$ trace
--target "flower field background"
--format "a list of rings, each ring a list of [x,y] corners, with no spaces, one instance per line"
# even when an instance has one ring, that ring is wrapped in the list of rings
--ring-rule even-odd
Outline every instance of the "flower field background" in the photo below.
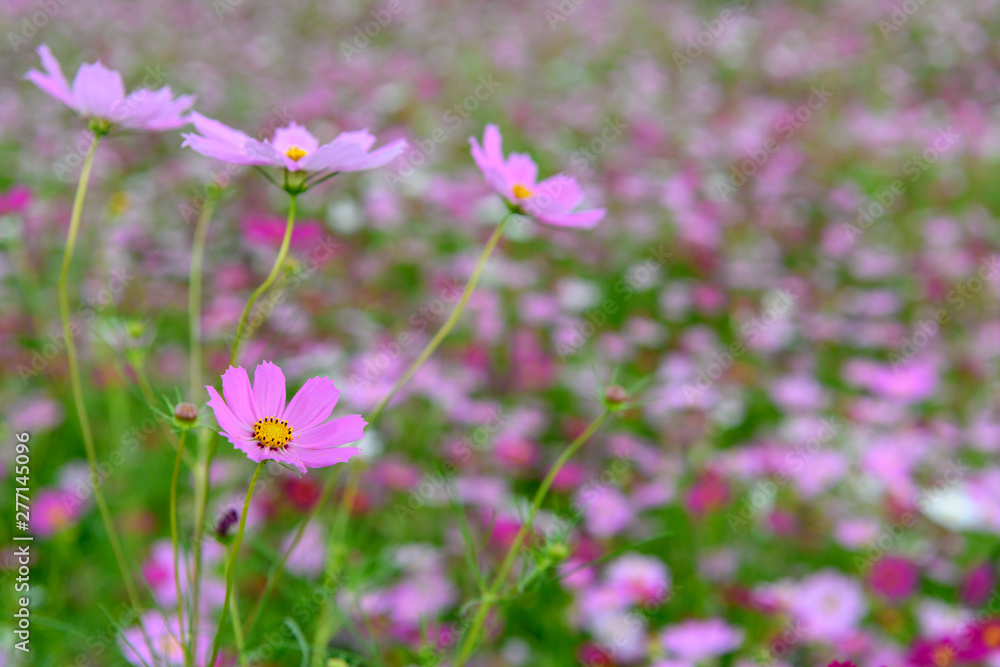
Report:
[[[0,666],[211,665],[228,665],[777,667],[851,662],[859,667],[1000,665],[1000,408],[996,380],[1000,358],[1000,48],[1000,2],[926,0],[791,2],[393,0],[348,2],[6,0],[0,7],[0,606]],[[95,61],[121,73],[126,88],[171,91],[120,105]],[[50,83],[52,57],[72,84],[80,65],[95,81],[79,90]],[[92,456],[79,418],[82,405],[92,433]]]

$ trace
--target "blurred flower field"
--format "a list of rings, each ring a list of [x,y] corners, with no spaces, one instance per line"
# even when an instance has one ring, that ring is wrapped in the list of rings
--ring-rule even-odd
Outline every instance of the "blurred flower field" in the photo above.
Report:
[[[0,9],[0,487],[0,666],[301,666],[1000,667],[1000,189],[1000,3],[993,0],[761,1],[457,0],[123,2],[119,0],[5,0]]]

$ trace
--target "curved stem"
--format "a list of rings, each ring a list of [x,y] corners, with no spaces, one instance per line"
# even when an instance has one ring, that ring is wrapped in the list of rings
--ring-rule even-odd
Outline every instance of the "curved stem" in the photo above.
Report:
[[[534,519],[555,477],[564,465],[575,453],[600,427],[611,413],[605,409],[563,452],[555,462],[536,493],[527,519],[517,534],[497,572],[493,583],[487,592],[478,608],[469,632],[466,636],[458,655],[452,667],[462,667],[474,649],[491,607],[496,601],[505,579],[517,556],[521,546],[532,528]]]
[[[248,510],[257,480],[265,462],[261,461],[256,468],[249,485],[242,512],[238,531],[230,555],[226,570],[226,592],[214,641],[210,660],[206,664],[215,665],[218,654],[222,632],[228,615],[236,562],[239,550],[242,542]]]
[[[508,214],[501,221],[490,237],[481,254],[455,309],[442,327],[404,374],[397,380],[389,391],[366,418],[370,427],[375,423],[394,396],[419,369],[433,353],[458,321],[474,291],[486,263],[499,241],[512,214]],[[330,495],[338,476],[331,474],[324,485],[320,497],[301,523],[295,536],[279,561],[248,621],[248,626],[244,634],[248,635],[270,591],[282,575],[285,562],[300,541],[306,525],[313,519]],[[346,526],[347,513],[357,494],[360,472],[358,465],[350,466],[349,462],[350,475],[344,496],[338,508],[331,537],[338,537]]]
[[[177,492],[179,473],[187,433],[186,429],[181,435],[177,448],[170,490],[170,516],[171,534],[173,549],[173,565],[175,585],[177,597],[177,611],[179,631],[179,639],[181,646],[185,646],[184,637],[183,608],[183,599],[180,576],[179,557],[178,559],[179,546],[177,508]],[[190,657],[185,650],[185,665],[190,664]]]
[[[195,607],[192,617],[192,623],[198,616],[197,606],[200,590],[201,558],[201,546],[205,525],[206,509],[210,483],[210,467],[216,450],[216,441],[206,429],[199,434],[200,451],[204,452],[204,462],[199,472],[200,476],[198,487],[196,491],[196,528],[195,539],[194,592],[193,599]],[[236,363],[243,334],[249,316],[258,298],[268,290],[277,277],[283,265],[289,249],[295,220],[296,208],[296,195],[290,195],[290,203],[286,227],[282,242],[273,267],[263,283],[252,293],[241,315],[230,350],[229,365]],[[193,311],[188,315],[192,319],[199,318],[199,314]],[[197,391],[193,378],[192,390]],[[256,608],[252,618],[256,618]]]
[[[291,547],[283,553],[281,557],[269,573],[265,586],[247,619],[244,635],[250,636],[260,612],[265,602],[274,586],[283,574],[284,567],[294,548],[301,539],[309,521],[301,522],[291,543]],[[333,484],[327,484],[323,489],[316,503],[316,507],[323,506],[333,488]],[[334,473],[331,477],[335,480],[339,475]]]
[[[250,313],[258,298],[268,290],[278,276],[288,252],[295,220],[296,202],[296,195],[292,194],[290,198],[290,204],[285,233],[275,262],[270,273],[265,280],[251,295],[243,311],[237,326],[236,333],[231,348],[229,359],[230,367],[236,362],[243,333]]]
[[[374,423],[395,395],[413,376],[433,353],[459,320],[475,288],[486,262],[502,236],[505,227],[512,214],[507,214],[497,227],[489,239],[483,251],[455,309],[445,323],[403,375],[397,380],[389,391],[376,406],[368,416],[369,423]]]
[[[72,209],[71,218],[58,281],[58,299],[64,339],[65,339],[73,397],[83,437],[95,499],[105,526],[115,559],[122,575],[128,597],[136,608],[141,608],[136,588],[129,572],[115,527],[101,485],[97,470],[96,452],[90,423],[86,412],[74,338],[74,332],[70,318],[67,288],[68,276],[79,232],[81,216],[92,166],[100,138],[96,133],[84,160]]]

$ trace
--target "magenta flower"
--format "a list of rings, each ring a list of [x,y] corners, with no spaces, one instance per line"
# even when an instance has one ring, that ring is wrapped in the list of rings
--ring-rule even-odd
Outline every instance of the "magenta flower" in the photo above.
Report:
[[[583,199],[583,192],[574,178],[564,174],[558,174],[537,183],[538,167],[528,154],[512,153],[505,159],[502,150],[502,136],[497,126],[491,124],[486,126],[482,147],[474,137],[470,137],[471,153],[487,184],[515,210],[526,213],[543,223],[555,226],[577,228],[593,228],[605,217],[605,209],[592,209],[573,212]]]
[[[235,164],[282,167],[291,172],[347,172],[371,169],[383,166],[399,156],[408,144],[405,140],[399,139],[373,152],[369,152],[376,138],[366,130],[342,133],[333,141],[321,146],[316,138],[303,127],[293,122],[286,127],[277,129],[272,140],[259,141],[244,133],[197,113],[192,113],[190,119],[200,134],[184,134],[184,145],[201,154]]]
[[[919,571],[916,565],[908,559],[895,556],[885,556],[874,563],[869,572],[867,578],[868,584],[875,593],[894,602],[902,601],[911,596],[917,589],[919,582]]]
[[[71,87],[62,73],[60,65],[48,47],[43,44],[38,50],[45,73],[33,69],[24,76],[45,92],[62,102],[82,116],[92,120],[95,131],[106,133],[113,127],[138,130],[161,131],[177,128],[188,122],[184,115],[194,103],[195,96],[183,95],[175,99],[169,85],[154,91],[144,88],[138,89],[126,96],[121,74],[105,67],[100,61],[81,65]]]
[[[309,379],[286,406],[285,377],[275,364],[265,361],[256,368],[252,387],[245,369],[230,367],[222,377],[224,400],[212,386],[206,386],[210,396],[208,405],[213,411],[225,437],[253,461],[272,460],[294,467],[304,474],[307,468],[324,467],[347,461],[361,451],[356,447],[342,447],[362,438],[366,422],[358,415],[351,415],[325,422],[339,399],[339,392],[327,377]]]

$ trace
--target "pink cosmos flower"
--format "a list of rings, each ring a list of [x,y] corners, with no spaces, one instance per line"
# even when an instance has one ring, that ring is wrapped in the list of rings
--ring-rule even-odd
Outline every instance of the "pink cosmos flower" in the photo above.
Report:
[[[338,402],[339,392],[328,377],[315,377],[307,381],[286,406],[285,377],[275,364],[266,361],[257,366],[252,387],[245,369],[230,367],[222,377],[224,401],[214,387],[206,386],[210,396],[208,405],[213,411],[225,437],[253,461],[272,460],[296,468],[303,474],[307,468],[324,467],[347,461],[360,452],[359,448],[342,446],[361,439],[366,422],[358,415],[351,415],[325,422]]]
[[[721,619],[697,620],[692,619],[676,625],[669,626],[660,634],[664,647],[679,658],[693,662],[699,662],[709,658],[722,655],[739,647],[744,641],[745,633],[741,630],[730,626]]]
[[[406,147],[407,141],[400,139],[369,153],[376,138],[366,130],[344,132],[331,142],[321,146],[316,137],[295,122],[276,130],[272,140],[259,141],[244,133],[195,112],[189,118],[200,134],[183,134],[184,140],[183,146],[189,147],[201,154],[235,164],[282,167],[291,172],[351,172],[381,167],[398,157]]]
[[[634,553],[626,553],[610,564],[607,571],[607,579],[612,588],[627,596],[630,602],[634,604],[649,602],[658,602],[665,599],[669,592],[670,581],[668,569],[658,558]]]
[[[107,69],[100,61],[81,65],[71,87],[63,75],[60,65],[48,47],[43,44],[38,50],[44,73],[33,69],[24,76],[45,92],[62,102],[82,116],[98,122],[100,131],[107,132],[113,126],[129,129],[153,131],[163,131],[180,127],[188,122],[184,115],[196,100],[194,95],[182,95],[175,99],[169,85],[154,91],[144,88],[138,89],[126,96],[120,72]]]
[[[513,153],[506,159],[502,151],[502,137],[497,125],[486,125],[482,147],[474,137],[470,137],[471,152],[488,185],[512,207],[525,212],[543,223],[559,227],[582,228],[593,228],[605,217],[605,209],[595,209],[573,212],[583,199],[584,193],[574,178],[564,174],[558,174],[537,183],[538,166],[528,154]]]

